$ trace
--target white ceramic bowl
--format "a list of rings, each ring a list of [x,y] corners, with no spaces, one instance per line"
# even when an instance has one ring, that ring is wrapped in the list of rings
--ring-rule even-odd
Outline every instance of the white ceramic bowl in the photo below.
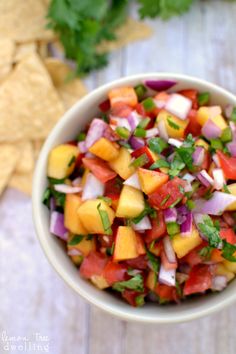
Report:
[[[108,92],[112,88],[127,85],[135,85],[147,79],[168,79],[175,80],[179,83],[172,90],[177,90],[189,88],[194,88],[202,92],[207,91],[211,93],[211,104],[220,104],[223,108],[228,104],[236,105],[236,97],[227,91],[215,85],[199,79],[178,74],[154,73],[148,74],[140,74],[133,76],[123,78],[112,82],[98,88],[83,98],[76,104],[62,117],[53,130],[46,141],[41,151],[35,171],[33,187],[33,214],[36,231],[42,247],[48,259],[54,268],[67,284],[86,300],[111,314],[126,320],[131,320],[140,322],[159,323],[175,323],[195,319],[222,309],[236,300],[236,281],[233,281],[223,292],[200,297],[184,302],[179,305],[174,305],[158,306],[156,303],[148,304],[141,308],[134,308],[112,295],[105,291],[101,291],[87,281],[81,278],[78,271],[72,263],[57,238],[51,235],[49,231],[49,216],[48,211],[41,201],[43,193],[47,184],[46,171],[48,154],[53,147],[59,144],[73,139],[80,130],[96,115],[98,104],[104,100]]]

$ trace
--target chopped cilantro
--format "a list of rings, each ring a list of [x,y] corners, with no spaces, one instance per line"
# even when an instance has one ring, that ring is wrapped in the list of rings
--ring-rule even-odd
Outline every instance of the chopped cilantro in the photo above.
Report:
[[[147,251],[147,255],[149,262],[150,260],[151,267],[155,274],[156,272],[156,275],[159,271],[160,266],[160,262],[158,258],[150,252],[151,251],[145,250]]]
[[[147,91],[147,88],[142,84],[140,84],[136,86],[135,85],[134,89],[138,97],[138,99],[139,101],[143,99],[144,96]]]
[[[195,202],[194,201],[189,199],[188,201],[187,199],[186,205],[187,207],[190,211],[194,209],[195,207]]]
[[[145,129],[147,127],[151,120],[149,117],[145,117],[147,118],[143,118],[138,125],[137,128],[140,128]]]
[[[135,302],[138,307],[139,307],[143,306],[145,302],[144,299],[144,295],[139,295],[135,298]]]
[[[226,193],[231,194],[231,192],[229,190],[227,185],[225,183],[223,186],[223,191]]]
[[[114,252],[115,244],[114,242],[113,242],[111,247],[106,249],[106,253],[108,256],[112,256]]]
[[[134,134],[133,132],[134,136],[138,137],[142,137],[142,138],[146,136],[146,132],[145,129],[138,127],[137,127],[134,132]]]
[[[167,121],[169,126],[174,129],[177,130],[181,129],[179,128],[181,127],[174,122],[168,117],[167,116]]]
[[[223,241],[223,243],[222,256],[226,259],[231,262],[236,262],[236,254],[235,256],[236,250],[236,245],[233,245],[225,241]]]
[[[136,217],[132,219],[132,221],[134,224],[138,224],[146,215],[150,215],[152,217],[156,217],[156,213],[155,209],[154,209],[146,202],[144,210]]]
[[[149,161],[149,160],[146,154],[145,153],[141,155],[133,161],[131,162],[130,166],[132,166],[136,168],[141,167],[148,163]]]
[[[213,248],[214,247],[208,246],[203,247],[199,252],[198,252],[200,256],[206,259],[210,259]]]
[[[59,179],[54,178],[50,177],[48,177],[49,184],[53,185],[56,184],[63,184],[65,182],[65,178]]]
[[[96,198],[104,201],[110,206],[112,205],[112,199],[108,197],[100,196],[99,196]]]
[[[143,277],[140,275],[142,274],[137,274],[132,278],[126,281],[116,282],[111,288],[117,291],[122,292],[126,289],[128,289],[142,292],[144,290]]]
[[[42,203],[48,207],[49,209],[51,194],[51,190],[48,186],[44,192],[42,200]]]
[[[111,235],[112,233],[111,225],[110,222],[109,217],[107,211],[103,210],[101,210],[101,204],[102,203],[98,204],[97,209],[99,213],[102,223],[104,229],[104,233],[107,235]]]
[[[126,142],[123,141],[119,141],[119,144],[124,147],[128,149],[132,149],[131,145]]]
[[[107,115],[108,114],[102,113],[101,116],[101,121],[102,119],[105,123],[109,123],[109,119]]]
[[[165,160],[164,159],[160,159],[158,160],[151,165],[150,168],[152,170],[159,168],[168,168],[170,167],[169,163]]]
[[[86,133],[82,132],[80,132],[77,137],[77,141],[79,142],[84,141],[86,137]]]
[[[163,150],[167,148],[168,146],[167,142],[163,139],[159,137],[155,137],[157,138],[151,138],[148,143],[150,149],[154,152],[160,154]]]
[[[72,166],[72,164],[76,161],[76,157],[74,156],[72,156],[72,157],[68,164],[68,167]]]
[[[167,202],[170,197],[170,194],[167,194],[166,196],[162,201],[160,205],[162,206]]]
[[[83,237],[82,235],[74,235],[68,243],[69,246],[73,246],[78,244],[82,241]]]
[[[149,112],[156,108],[156,106],[154,100],[150,97],[146,98],[142,103],[142,104],[146,112]]]
[[[218,246],[222,244],[222,240],[221,240],[218,228],[216,228],[210,216],[206,215],[205,215],[202,223],[198,223],[198,228],[199,228],[201,233],[207,238],[210,246],[213,247],[217,248]]]
[[[230,119],[234,122],[236,123],[236,107],[234,107],[232,111],[232,113]]]
[[[209,92],[204,92],[199,94],[198,95],[198,102],[199,106],[203,106],[205,105],[209,102],[210,96]]]

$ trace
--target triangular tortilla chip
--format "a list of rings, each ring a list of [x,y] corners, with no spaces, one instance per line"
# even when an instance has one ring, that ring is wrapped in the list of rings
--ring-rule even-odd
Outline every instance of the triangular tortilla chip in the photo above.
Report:
[[[0,194],[2,193],[7,184],[9,179],[15,168],[19,155],[17,147],[13,145],[9,144],[0,144],[0,172],[1,170],[0,177]]]
[[[16,144],[16,145],[19,151],[20,155],[14,172],[17,173],[28,173],[33,171],[34,165],[34,153],[33,146],[32,142],[28,141],[23,141]]]
[[[32,187],[33,173],[31,172],[29,173],[22,174],[16,173],[14,173],[11,177],[8,184],[9,187],[15,188],[30,196],[32,193]]]
[[[29,55],[29,54],[36,53],[37,49],[37,47],[36,42],[29,42],[27,43],[22,43],[17,45],[13,61],[15,62],[19,62],[20,61]]]
[[[45,138],[58,120],[64,112],[64,108],[45,68],[40,59],[36,54],[32,54],[18,64],[10,76],[3,83],[0,87],[0,142],[5,142],[23,140],[30,140]]]
[[[0,82],[7,77],[11,70],[12,69],[13,57],[15,50],[15,42],[10,39],[0,39]]]

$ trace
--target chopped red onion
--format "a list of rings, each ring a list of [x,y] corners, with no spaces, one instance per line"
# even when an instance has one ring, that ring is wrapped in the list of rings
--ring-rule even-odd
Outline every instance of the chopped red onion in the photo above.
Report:
[[[195,149],[195,150],[192,156],[193,160],[193,165],[197,166],[201,166],[204,160],[205,154],[205,149],[201,146],[197,146]]]
[[[50,231],[51,233],[65,241],[67,241],[68,237],[68,230],[65,228],[64,223],[64,216],[63,214],[56,211],[54,211],[51,213],[50,222]]]
[[[176,208],[168,208],[170,209],[165,209],[164,212],[164,218],[166,223],[171,222],[175,222],[177,219],[177,212]]]
[[[203,126],[201,131],[204,136],[208,139],[212,139],[220,137],[222,132],[220,128],[210,119],[208,119],[206,123]]]
[[[176,269],[172,269],[168,270],[161,264],[159,273],[158,278],[159,282],[162,284],[164,284],[170,286],[175,286],[176,280]]]
[[[167,158],[167,161],[171,163],[173,160],[175,156],[175,152],[171,153]]]
[[[94,199],[98,197],[99,196],[103,196],[104,194],[105,189],[105,185],[99,180],[91,173],[90,172],[87,176],[85,184],[83,188],[82,197],[82,201],[84,201],[90,199]]]
[[[132,223],[132,228],[136,231],[143,231],[152,229],[152,226],[150,221],[148,217],[149,216],[144,216],[139,223],[136,224]]]
[[[181,224],[180,229],[181,236],[186,237],[191,236],[192,230],[193,216],[191,212],[187,212],[189,213],[186,216],[186,220]]]
[[[56,202],[54,197],[51,197],[50,200],[50,206],[49,204],[50,208],[50,211],[53,212],[56,208]]]
[[[145,145],[145,141],[141,138],[135,137],[136,136],[131,136],[131,139],[130,137],[129,142],[131,146],[134,150],[138,149],[144,146]]]
[[[195,200],[195,207],[193,211],[195,213],[199,213],[213,215],[221,215],[227,208],[227,207],[236,202],[236,196],[230,194],[217,191],[215,191],[212,195],[211,199],[207,200],[201,199]]]
[[[129,130],[129,131],[133,130],[131,128],[131,126],[128,120],[129,119],[123,118],[115,117],[111,117],[112,121],[112,124],[111,126],[114,131],[117,127],[123,127]],[[115,124],[113,124],[114,123],[115,121]]]
[[[164,91],[169,89],[175,85],[177,84],[177,82],[172,80],[146,80],[145,83],[146,86],[151,89],[157,91]]]
[[[183,142],[182,142],[178,140],[173,138],[169,138],[168,141],[169,144],[174,146],[178,148],[183,145]]]
[[[220,162],[218,157],[217,154],[214,154],[212,157],[213,160],[217,167],[220,167]]]
[[[87,133],[86,139],[85,141],[87,149],[89,149],[95,142],[101,138],[108,125],[102,120],[97,118],[95,118],[91,123],[89,129]]]
[[[146,138],[151,138],[156,136],[160,133],[159,132],[157,128],[154,128],[146,130]]]
[[[73,249],[69,249],[67,253],[69,256],[78,256],[82,255],[82,252],[77,249],[71,248]]]
[[[136,111],[134,111],[127,117],[130,128],[131,132],[133,132],[136,128],[140,122],[142,118],[141,117]]]
[[[170,240],[169,236],[165,236],[167,237],[164,237],[163,242],[164,250],[167,258],[170,263],[174,263],[176,262],[176,258],[174,250],[172,246],[172,244]]]
[[[168,141],[169,138],[165,123],[164,119],[163,121],[162,119],[161,121],[159,121],[157,125],[158,127],[160,137],[164,139],[166,141]]]
[[[78,143],[78,146],[80,153],[86,153],[88,150],[86,144],[86,142],[84,141],[82,141]]]
[[[229,104],[225,107],[225,115],[227,119],[230,119],[232,115],[234,107],[233,105]]]
[[[185,205],[183,205],[177,208],[177,223],[181,225],[186,219],[187,217],[187,215],[189,211]]]
[[[72,182],[72,186],[75,186],[73,187],[80,185],[82,178],[80,177],[75,178]]]
[[[172,114],[183,120],[184,120],[187,118],[192,107],[192,101],[186,97],[182,95],[178,94],[172,94],[166,104],[165,109]]]
[[[231,156],[236,157],[236,140],[235,140],[231,142],[226,145],[231,155]]]
[[[55,190],[59,192],[67,194],[71,194],[78,193],[82,191],[82,188],[80,187],[72,186],[64,184],[55,184],[54,187]]]
[[[214,180],[214,188],[218,190],[221,190],[226,182],[225,179],[223,171],[221,168],[215,168],[217,169],[213,169],[212,172]]]
[[[222,275],[218,275],[214,276],[212,280],[212,284],[211,289],[217,291],[222,291],[227,285],[227,277]]]
[[[135,173],[132,175],[122,183],[125,185],[127,185],[135,188],[140,190],[141,188],[141,187],[138,175],[139,174]]]
[[[186,185],[184,186],[184,190],[187,194],[187,192],[191,192],[193,189],[191,183],[190,183],[187,181]]]
[[[96,158],[96,156],[90,152],[88,152],[90,151],[86,152],[85,157],[88,158]]]
[[[204,223],[204,220],[205,214],[199,213],[195,213],[195,209],[193,215],[194,222],[197,228],[202,239],[208,241],[207,237],[201,233],[200,229],[199,228],[198,224]]]
[[[208,174],[206,170],[204,170],[200,171],[197,175],[197,177],[203,185],[207,187],[212,186],[214,185],[214,181],[210,175]]]

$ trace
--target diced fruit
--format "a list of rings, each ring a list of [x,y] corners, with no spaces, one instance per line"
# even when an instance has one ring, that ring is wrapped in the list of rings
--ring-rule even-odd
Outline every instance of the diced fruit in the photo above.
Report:
[[[77,211],[82,202],[80,196],[75,194],[67,194],[66,196],[64,214],[64,223],[66,228],[71,232],[76,234],[85,235],[87,234],[87,231],[82,224],[78,216],[78,215]]]
[[[135,232],[131,227],[127,226],[119,226],[116,237],[115,243],[114,256],[113,256],[115,261],[119,261],[131,259],[138,257],[137,244],[136,236]]]
[[[231,272],[236,273],[236,262],[232,262],[227,260],[225,260],[224,259],[223,264],[227,269],[227,270]]]
[[[189,122],[189,120],[188,119],[184,120],[182,120],[173,115],[168,112],[164,110],[161,110],[157,117],[156,124],[157,126],[160,121],[164,121],[165,122],[165,126],[169,137],[172,138],[177,138],[175,139],[183,138],[185,133],[185,130]]]
[[[116,104],[120,103],[124,103],[132,107],[134,107],[137,105],[138,101],[137,95],[133,87],[123,87],[119,88],[115,88],[109,91],[108,96],[110,101],[111,107],[114,107]]]
[[[154,290],[157,283],[157,276],[154,271],[150,270],[147,277],[146,282],[146,287],[151,290],[153,291]]]
[[[145,240],[147,243],[152,242],[152,241],[161,237],[165,234],[166,234],[166,225],[164,219],[163,213],[162,211],[158,211],[157,213],[157,217],[155,218],[151,218],[152,229],[146,231],[145,236]]]
[[[208,152],[209,148],[209,144],[204,140],[200,138],[201,139],[197,139],[194,145],[197,146],[201,146],[205,148],[205,150],[207,150]]]
[[[213,106],[209,107],[203,106],[199,108],[197,112],[197,119],[198,123],[202,126],[206,123],[208,119],[214,119],[214,118],[222,113],[221,107],[219,106]]]
[[[232,195],[236,196],[236,183],[234,183],[227,186],[227,187],[229,191]],[[231,211],[235,211],[236,209],[236,202],[232,203],[229,207],[228,205],[227,210]]]
[[[162,242],[155,242],[154,244],[150,244],[149,249],[150,252],[157,256],[160,256],[163,248]]]
[[[85,169],[82,176],[81,182],[81,186],[84,187],[85,183],[86,183],[87,177],[90,172],[91,171],[87,168],[85,168]]]
[[[147,268],[148,264],[148,260],[146,256],[147,255],[141,255],[137,257],[132,259],[126,260],[125,263],[127,266],[135,269],[144,270]]]
[[[229,127],[228,126],[225,120],[222,115],[218,115],[213,118],[210,119],[223,131],[225,128]]]
[[[83,158],[82,160],[85,167],[89,169],[102,183],[105,183],[110,180],[116,177],[116,173],[112,170],[109,167],[107,163],[98,158]]]
[[[140,148],[132,152],[131,156],[135,158],[137,158],[145,154],[147,159],[147,163],[142,167],[149,168],[156,160],[157,162],[158,157],[155,153],[151,151],[148,147],[145,146]]]
[[[224,240],[225,240],[229,243],[233,245],[236,244],[236,235],[233,229],[231,228],[222,228],[220,231],[220,237]]]
[[[126,148],[122,147],[123,148],[120,148],[118,157],[108,162],[110,166],[121,178],[126,179],[132,175],[135,171],[135,168],[132,166],[130,166],[132,158],[130,153],[129,152]]]
[[[71,243],[70,245],[70,241],[74,239],[75,235],[74,237],[73,235],[69,237],[69,241],[67,245],[68,246],[68,250],[74,249],[77,250],[82,253],[82,255],[86,257],[91,251],[95,251],[96,250],[96,246],[95,239],[93,238],[89,239],[85,236],[77,243],[72,245]]]
[[[177,269],[177,268],[178,265],[176,260],[174,263],[170,263],[168,259],[164,250],[161,253],[161,262],[164,267],[166,270]]]
[[[107,282],[110,286],[114,284],[116,282],[125,281],[127,276],[127,268],[125,265],[109,261],[105,267],[103,271],[103,275]]]
[[[107,139],[102,137],[92,145],[89,149],[89,151],[98,157],[106,161],[109,161],[116,158],[119,154],[119,149],[116,144],[112,142]]]
[[[140,295],[141,296],[140,292],[139,292],[132,290],[126,289],[122,292],[122,296],[131,306],[136,307],[138,306],[137,299]]]
[[[145,255],[146,253],[146,251],[144,241],[142,235],[140,235],[140,234],[136,232],[137,249],[138,254],[141,255]]]
[[[175,203],[179,203],[184,196],[183,186],[184,187],[185,186],[185,182],[176,176],[175,178],[169,181],[158,188],[152,193],[149,196],[149,200],[150,204],[154,207],[156,207],[159,209],[164,209],[168,208]]]
[[[84,259],[80,267],[80,273],[82,277],[89,279],[93,276],[99,275],[98,276],[102,275],[104,269],[108,261],[108,258],[104,255],[100,253],[96,252],[90,252],[90,254],[86,257]]]
[[[100,234],[104,234],[105,231],[103,226],[101,217],[98,208],[100,204],[100,210],[102,210],[106,212],[110,223],[110,225],[112,225],[115,215],[114,211],[111,209],[105,201],[99,199],[95,199],[93,200],[88,200],[82,203],[77,212],[80,220],[82,224],[87,231],[89,233],[96,234],[96,233]]]
[[[210,260],[216,263],[222,262],[225,259],[222,257],[222,253],[221,250],[217,249],[213,249],[211,253],[211,255]]]
[[[226,277],[228,282],[232,280],[233,279],[235,275],[234,276],[234,272],[233,272],[226,267],[226,265],[222,263],[219,263],[217,266],[216,271],[216,275],[222,275]]]
[[[176,291],[176,287],[174,287],[162,284],[157,284],[154,290],[157,295],[159,296],[160,300],[164,302],[165,301],[176,301],[178,300],[178,296]]]
[[[197,229],[193,229],[191,235],[187,237],[180,236],[182,235],[180,234],[174,235],[171,241],[175,252],[176,253],[178,258],[181,258],[188,254],[190,251],[196,247],[201,244],[202,240],[198,233]]]
[[[104,277],[100,275],[93,275],[90,280],[91,280],[92,283],[101,290],[106,288],[110,286],[109,285]]]
[[[124,185],[119,199],[118,206],[116,212],[116,216],[119,217],[133,218],[136,217],[144,210],[145,206],[143,194],[142,192],[130,186],[128,186]]]
[[[189,276],[185,284],[184,289],[184,295],[188,295],[196,293],[200,293],[204,292],[208,289],[211,288],[212,282],[212,274],[209,266],[207,265],[197,265],[192,268],[192,269],[189,274]]]
[[[71,259],[73,263],[77,266],[81,265],[81,264],[83,260],[83,256],[81,255],[75,255],[73,256],[74,255],[70,256]]]
[[[118,209],[117,208],[121,190],[122,188],[122,182],[119,177],[116,177],[115,179],[108,181],[105,185],[105,189],[104,196],[111,199],[112,205],[111,205],[114,210]]]
[[[169,178],[168,175],[165,174],[161,172],[153,171],[141,168],[138,168],[138,174],[141,185],[142,190],[145,194],[149,194],[153,192],[159,187],[167,182]]]
[[[47,173],[48,177],[59,179],[62,179],[70,175],[73,171],[75,166],[75,162],[78,155],[79,155],[79,151],[78,147],[73,145],[67,144],[62,144],[52,149],[49,155],[48,162],[48,166]]]

